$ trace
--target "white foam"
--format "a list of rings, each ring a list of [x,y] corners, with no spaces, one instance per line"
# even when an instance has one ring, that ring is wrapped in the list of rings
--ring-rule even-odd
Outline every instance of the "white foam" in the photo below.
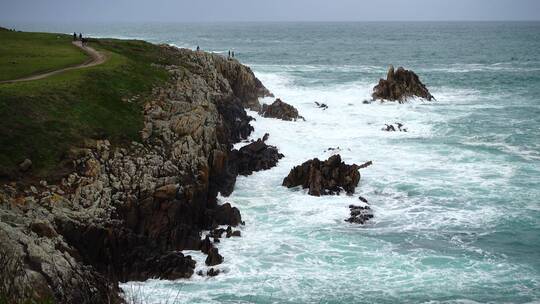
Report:
[[[470,150],[454,148],[444,144],[444,138],[433,129],[434,124],[459,117],[459,113],[448,114],[438,110],[454,99],[474,100],[478,92],[471,90],[450,90],[435,88],[440,102],[413,101],[405,104],[389,103],[362,104],[363,100],[370,98],[372,83],[358,81],[340,85],[298,86],[295,78],[285,72],[268,72],[265,66],[265,72],[256,72],[260,80],[278,97],[297,108],[306,121],[289,122],[261,117],[255,112],[248,113],[255,118],[252,139],[260,138],[266,133],[270,133],[269,144],[276,145],[285,156],[273,169],[238,178],[235,190],[227,200],[239,208],[246,223],[239,238],[224,239],[218,246],[226,261],[218,267],[226,272],[214,278],[198,277],[174,282],[150,281],[142,285],[142,292],[157,303],[171,297],[171,291],[182,290],[180,303],[219,303],[224,302],[305,303],[341,299],[346,302],[370,301],[381,299],[396,301],[404,294],[413,297],[420,292],[418,286],[429,288],[434,296],[443,297],[458,294],[466,288],[494,287],[509,276],[539,281],[534,275],[517,265],[507,263],[498,256],[474,246],[467,241],[469,234],[461,235],[454,231],[473,231],[493,226],[504,214],[503,206],[484,203],[486,198],[499,196],[496,189],[507,182],[515,172],[512,166]],[[337,148],[346,163],[361,163],[371,160],[375,163],[363,171],[358,193],[368,199],[375,215],[374,220],[362,227],[344,222],[349,213],[348,204],[361,204],[356,196],[336,196],[314,197],[307,195],[306,190],[281,187],[282,181],[292,167],[314,157],[325,159],[331,155],[330,147]],[[380,127],[393,122],[403,122],[410,132],[383,132]],[[459,250],[462,255],[444,254],[437,246],[445,246],[449,252]],[[316,108],[314,101],[328,104],[328,110]],[[202,258],[194,254],[201,268]],[[261,101],[270,103],[274,100],[269,98]],[[471,302],[464,298],[455,302]]]

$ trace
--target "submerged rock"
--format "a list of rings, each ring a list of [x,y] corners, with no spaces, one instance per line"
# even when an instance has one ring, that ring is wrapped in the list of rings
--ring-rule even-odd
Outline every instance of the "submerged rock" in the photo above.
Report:
[[[341,161],[340,154],[331,156],[327,161],[321,161],[316,158],[305,162],[301,165],[294,167],[283,181],[282,185],[289,188],[299,186],[309,189],[308,194],[315,196],[334,194],[338,194],[341,190],[345,190],[349,194],[353,194],[360,179],[359,169],[363,166],[354,165],[348,165]]]
[[[277,118],[278,119],[289,121],[300,119],[303,119],[303,117],[299,115],[298,110],[294,107],[284,102],[278,98],[271,105],[263,104],[262,109],[260,113],[263,117]]]
[[[349,206],[350,210],[350,217],[344,221],[351,223],[360,224],[364,224],[370,219],[374,217],[371,208],[368,206],[361,206],[351,205]]]
[[[401,67],[394,71],[394,67],[390,66],[387,75],[387,79],[380,79],[379,83],[374,87],[372,96],[373,100],[378,100],[397,101],[401,103],[412,97],[418,97],[423,98],[429,101],[433,100],[434,98],[429,92],[425,85],[421,82],[418,76],[413,71],[407,70]]]
[[[408,129],[404,127],[405,126],[401,123],[398,122],[394,124],[385,124],[385,127],[382,128],[382,131],[393,132],[399,131],[400,132],[408,132]]]
[[[323,110],[329,109],[328,108],[328,106],[324,103],[320,103],[316,101],[314,102],[316,106],[316,107],[321,108]]]

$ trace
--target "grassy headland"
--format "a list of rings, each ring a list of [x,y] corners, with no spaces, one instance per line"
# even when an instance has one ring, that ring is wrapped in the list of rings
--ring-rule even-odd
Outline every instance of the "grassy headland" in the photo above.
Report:
[[[68,35],[57,34],[52,36],[46,33],[36,33],[16,32],[3,29],[0,28],[0,81],[15,79],[37,73],[44,72],[67,67],[82,63],[89,58],[78,48],[71,44],[72,37]]]
[[[18,164],[28,157],[33,163],[29,176],[36,178],[53,177],[62,175],[65,164],[69,163],[65,156],[67,151],[73,147],[81,147],[86,139],[108,139],[117,146],[138,139],[143,122],[142,105],[152,88],[168,79],[168,73],[163,69],[152,65],[151,63],[166,63],[164,58],[160,56],[160,47],[141,41],[132,41],[108,39],[92,39],[89,46],[107,55],[107,62],[97,66],[68,71],[43,79],[24,82],[0,84],[0,178],[9,179],[20,175],[18,171]],[[0,69],[3,80],[11,79],[46,70],[55,70],[87,60],[86,55],[71,44],[70,36],[57,34],[13,32],[0,30]],[[28,51],[31,44],[31,54],[39,54],[39,61],[35,56],[28,58],[21,55]],[[136,100],[129,102],[125,100],[134,96],[139,96]],[[16,69],[12,69],[11,62],[19,62]]]

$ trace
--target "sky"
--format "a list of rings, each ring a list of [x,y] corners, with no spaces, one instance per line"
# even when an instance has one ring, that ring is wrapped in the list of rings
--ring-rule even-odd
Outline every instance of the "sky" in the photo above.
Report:
[[[475,20],[479,21],[500,20],[540,20],[540,0],[194,0],[190,1],[182,0],[0,0],[0,23],[35,23],[46,22],[55,23],[118,22],[200,22],[239,21],[450,21]]]

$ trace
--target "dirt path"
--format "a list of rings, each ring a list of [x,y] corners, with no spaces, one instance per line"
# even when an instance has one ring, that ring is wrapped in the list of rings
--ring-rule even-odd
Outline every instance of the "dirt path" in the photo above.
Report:
[[[12,80],[0,81],[0,83],[11,83],[28,81],[42,79],[54,75],[67,71],[95,66],[103,63],[107,60],[106,56],[100,53],[94,49],[88,46],[83,46],[80,41],[73,41],[72,44],[80,48],[87,54],[92,58],[83,63],[78,65],[48,72],[29,76],[17,79]]]

